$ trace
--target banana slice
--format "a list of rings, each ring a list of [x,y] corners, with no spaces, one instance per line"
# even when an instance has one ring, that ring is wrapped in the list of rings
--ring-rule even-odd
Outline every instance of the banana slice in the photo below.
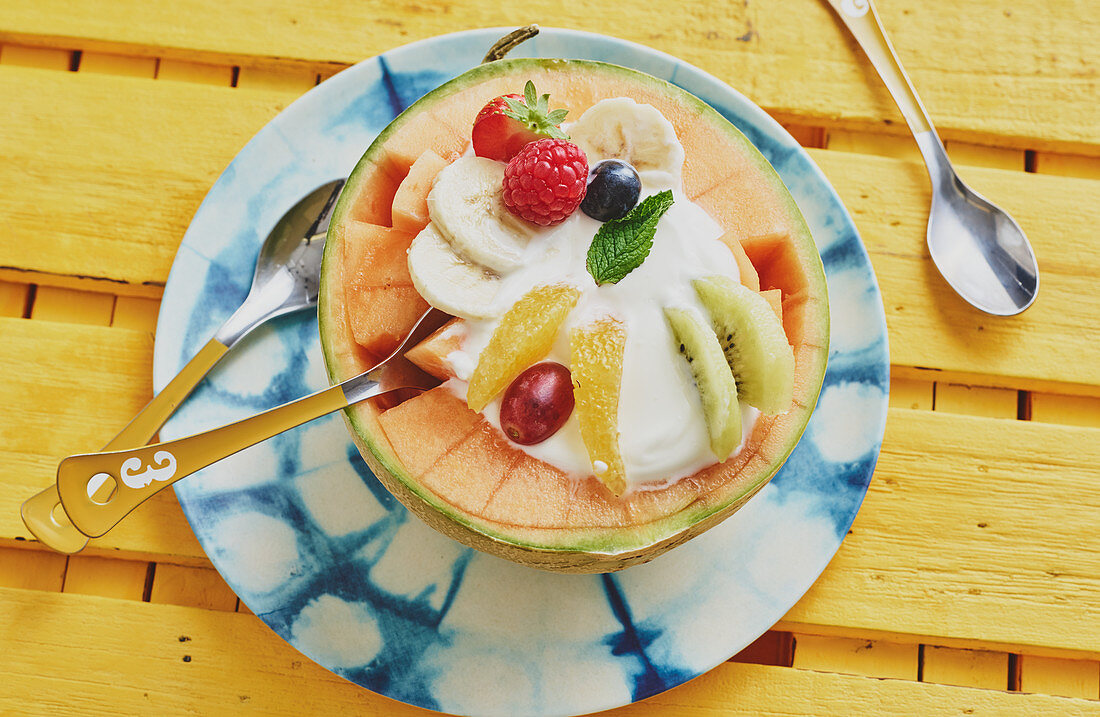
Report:
[[[506,273],[519,267],[527,243],[535,230],[524,221],[511,213],[502,202],[502,187],[505,164],[489,159],[477,157],[462,157],[439,172],[427,199],[430,219],[459,254],[467,259],[497,272]]]
[[[432,222],[414,238],[408,253],[408,264],[413,284],[422,297],[435,307],[447,313],[469,319],[481,319],[492,318],[497,313],[491,306],[501,283],[499,276],[482,266],[470,262],[457,254],[452,246],[440,233]]]
[[[568,130],[572,141],[585,150],[590,166],[602,159],[620,159],[630,163],[641,174],[648,172],[664,172],[679,178],[684,160],[684,151],[670,122],[653,106],[639,103],[629,98],[615,98],[600,101],[588,109]]]

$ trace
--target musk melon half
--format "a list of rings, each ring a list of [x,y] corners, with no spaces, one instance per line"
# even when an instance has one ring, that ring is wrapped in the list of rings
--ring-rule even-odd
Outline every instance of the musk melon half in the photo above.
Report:
[[[799,439],[816,404],[827,360],[828,314],[825,277],[815,244],[796,204],[774,170],[738,130],[705,103],[673,85],[631,69],[599,62],[549,59],[512,59],[483,64],[430,92],[394,120],[368,148],[344,187],[329,230],[321,280],[319,327],[329,378],[334,384],[364,370],[394,347],[400,321],[408,326],[417,312],[395,310],[420,298],[409,295],[411,284],[388,264],[385,273],[343,263],[357,251],[345,251],[345,243],[367,236],[388,239],[387,255],[412,237],[406,233],[369,230],[366,225],[390,226],[393,197],[413,162],[428,149],[445,158],[465,151],[475,114],[491,97],[521,90],[528,79],[576,118],[597,100],[624,95],[654,106],[673,124],[686,152],[683,180],[685,195],[703,207],[727,230],[722,241],[738,243],[759,273],[760,289],[781,291],[783,324],[796,358],[795,397],[786,414],[761,418],[739,454],[661,489],[636,491],[618,499],[593,478],[580,482],[517,449],[446,387],[435,387],[395,405],[365,402],[345,410],[347,425],[364,458],[379,479],[400,501],[437,530],[469,546],[533,567],[562,572],[608,572],[645,562],[707,530],[737,510],[775,474]],[[389,316],[369,337],[357,316]]]

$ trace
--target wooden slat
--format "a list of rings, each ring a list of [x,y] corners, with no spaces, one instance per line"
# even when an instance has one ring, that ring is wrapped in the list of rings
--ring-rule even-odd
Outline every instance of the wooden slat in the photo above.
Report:
[[[78,73],[53,73],[0,66],[0,86],[12,100],[15,131],[0,135],[0,151],[23,159],[0,165],[0,181],[12,188],[0,200],[16,240],[0,244],[0,266],[16,266],[57,275],[89,274],[127,282],[117,292],[164,281],[179,239],[208,186],[239,145],[295,93],[266,92]],[[970,169],[976,187],[1005,205],[1026,228],[1044,267],[1040,300],[1019,318],[994,319],[977,312],[955,295],[933,270],[924,243],[928,190],[925,169],[917,163],[821,150],[811,150],[854,214],[883,287],[894,364],[963,372],[978,368],[1029,389],[1038,381],[1081,384],[1100,394],[1100,354],[1086,330],[1100,312],[1100,296],[1091,288],[1100,274],[1100,245],[1090,240],[1097,219],[1080,208],[1093,206],[1094,184],[1086,180],[976,168]],[[3,176],[44,150],[64,163],[41,177]],[[43,237],[39,217],[42,212],[58,218],[52,232]],[[108,95],[131,110],[125,118],[101,102]],[[188,152],[164,152],[165,146],[188,146]],[[131,138],[131,122],[147,129]],[[85,208],[78,217],[69,210],[74,202]]]
[[[29,289],[29,285],[20,283],[0,282],[0,317],[22,317],[26,306]]]
[[[791,666],[793,655],[794,643],[792,633],[769,630],[732,658],[731,661],[780,666]]]
[[[113,559],[91,556],[75,555],[70,557],[63,588],[63,592],[123,599],[133,601],[140,601],[144,594],[149,566],[146,562]]]
[[[5,127],[0,139],[0,184],[7,188],[0,200],[10,237],[0,244],[0,266],[43,273],[39,281],[51,282],[51,276],[91,276],[111,280],[113,293],[141,293],[141,284],[163,284],[180,240],[197,207],[215,179],[246,141],[299,93],[255,90],[247,91],[190,83],[166,82],[91,73],[61,73],[0,65],[0,91],[7,97]],[[50,166],[43,166],[40,157],[51,157]],[[43,217],[50,217],[48,231],[44,231]]]
[[[951,372],[976,372],[1012,380],[1017,387],[1028,388],[1032,382],[1053,381],[1081,384],[1083,389],[1100,393],[1100,348],[1087,331],[1100,311],[1100,294],[1091,289],[1100,277],[1100,244],[1094,241],[1096,217],[1080,207],[1095,207],[1096,186],[1092,181],[973,167],[967,172],[975,188],[1004,206],[1025,228],[1039,258],[1043,280],[1037,302],[1020,316],[1000,319],[978,312],[951,291],[931,263],[924,240],[930,192],[925,168],[918,163],[820,150],[809,150],[850,209],[870,254],[882,290],[890,339],[891,360],[895,365],[928,367]]]
[[[806,626],[830,626],[834,632],[878,631],[885,635],[904,633],[954,639],[955,645],[1004,644],[1021,646],[1020,651],[1034,653],[1061,648],[1100,656],[1100,623],[1090,618],[1100,607],[1100,536],[1095,529],[1095,517],[1100,511],[1100,487],[1095,466],[1100,464],[1100,441],[1096,429],[1046,425],[1033,422],[994,420],[936,412],[891,409],[882,453],[868,494],[851,530],[826,572],[776,628],[799,633],[818,631]]]
[[[67,50],[44,47],[30,47],[14,45],[0,46],[0,64],[56,70],[68,71],[71,65],[73,53]]]
[[[45,591],[61,591],[65,576],[67,561],[66,556],[51,552],[22,548],[10,548],[0,547],[0,587],[29,589]]]
[[[1008,689],[1009,681],[1009,654],[1002,652],[979,650],[971,650],[931,646],[926,646],[923,653],[923,663],[922,680],[926,682],[991,689]]]
[[[919,645],[826,636],[796,635],[793,666],[799,668],[883,678],[917,680]]]
[[[1018,392],[1006,389],[945,383],[936,384],[935,399],[935,410],[977,416],[1017,419]]]
[[[29,318],[40,320],[101,326],[110,326],[115,301],[115,297],[106,294],[54,287],[42,286],[37,289]]]
[[[83,52],[80,60],[79,71],[84,72],[93,72],[151,79],[156,76],[157,62],[156,58],[140,58],[122,55],[92,52]]]
[[[120,296],[116,300],[111,325],[116,327],[142,331],[155,332],[159,309],[159,301],[137,297]]]
[[[302,94],[313,87],[317,82],[317,72],[307,69],[292,69],[245,67],[240,70],[237,87],[249,89],[260,89]]]
[[[1081,660],[1068,660],[1055,658],[1020,655],[1020,691],[1033,692],[1070,697],[1076,697],[1095,700],[1100,699],[1100,662]]]
[[[445,13],[375,0],[306,12],[294,1],[223,3],[192,0],[155,7],[141,0],[119,0],[108,9],[74,7],[65,0],[45,0],[11,7],[0,20],[0,39],[36,44],[66,42],[88,49],[227,64],[294,61],[320,70],[334,63],[349,63],[404,43],[466,27],[513,26],[523,18],[538,18],[543,25],[604,32],[611,26],[621,36],[672,53],[730,82],[759,103],[795,121],[818,120],[849,127],[885,126],[904,134],[900,116],[871,67],[825,3],[815,0],[725,5],[719,22],[700,22],[715,12],[706,0],[689,0],[673,14],[660,4],[577,5],[549,0],[451,5]],[[1095,81],[1092,73],[1100,62],[1094,37],[1100,35],[1100,21],[1088,0],[1066,0],[1054,14],[1043,0],[1014,1],[1010,12],[991,11],[985,4],[901,0],[883,5],[879,11],[902,60],[946,139],[998,139],[984,143],[1100,154],[1094,129]]]
[[[0,713],[37,714],[139,713],[146,714],[381,714],[409,717],[436,714],[397,703],[361,689],[315,665],[284,643],[252,616],[226,612],[62,594],[0,589],[0,628],[11,638],[5,661],[6,687],[0,694]],[[701,717],[744,715],[771,717],[804,714],[838,717],[854,714],[944,714],[948,704],[954,714],[993,717],[1056,714],[1071,717],[1100,714],[1100,703],[1076,699],[916,683],[750,664],[724,663],[704,676],[648,700],[606,714],[626,717],[673,714]]]
[[[182,60],[165,59],[160,61],[158,69],[157,79],[200,83],[223,86],[232,86],[233,68],[225,65],[217,65],[189,62]]]
[[[925,410],[933,410],[935,384],[930,381],[897,378],[892,376],[890,383],[890,393],[889,398],[890,406],[902,408]]]
[[[234,612],[237,605],[237,597],[216,571],[210,568],[194,568],[163,563],[157,565],[152,585],[150,597],[151,602]]]
[[[1025,170],[1026,162],[1025,151],[1021,149],[1012,149],[982,145],[958,141],[950,141],[945,144],[952,163],[961,167],[970,166],[986,167],[1012,171],[1013,170],[1021,171]],[[960,171],[966,180],[966,169]]]
[[[1041,393],[1037,392],[1031,395],[1031,419],[1035,421],[1071,425],[1088,426],[1100,428],[1100,398]]]
[[[873,155],[917,162],[922,161],[919,150],[912,137],[894,134],[876,133],[863,131],[831,130],[828,134],[826,147],[833,151]]]
[[[1093,179],[1100,179],[1100,160],[1095,157],[1091,157],[1040,152],[1036,154],[1035,172]]]

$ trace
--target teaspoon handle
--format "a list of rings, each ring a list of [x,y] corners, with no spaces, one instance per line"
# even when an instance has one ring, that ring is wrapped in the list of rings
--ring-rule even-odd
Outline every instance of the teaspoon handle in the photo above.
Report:
[[[859,44],[884,82],[914,135],[918,137],[924,133],[933,131],[933,126],[918,96],[902,66],[880,22],[872,0],[828,0]]]

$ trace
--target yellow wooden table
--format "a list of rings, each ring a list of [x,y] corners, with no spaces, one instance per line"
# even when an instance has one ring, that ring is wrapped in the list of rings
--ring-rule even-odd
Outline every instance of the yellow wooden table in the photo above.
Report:
[[[0,714],[427,714],[366,692],[318,667],[285,644],[240,605],[203,555],[171,492],[163,493],[78,556],[68,558],[39,548],[18,518],[18,504],[50,481],[61,456],[102,446],[148,399],[157,303],[180,238],[207,189],[241,146],[296,96],[349,64],[400,44],[460,28],[531,23],[613,33],[679,56],[737,87],[787,125],[833,182],[856,220],[882,285],[892,354],[891,409],[879,467],[851,532],[825,574],[780,623],[744,653],[697,680],[619,712],[623,714],[1100,714],[1100,158],[1100,8],[1094,0],[881,0],[879,12],[965,179],[1014,214],[1034,244],[1043,274],[1039,301],[1020,318],[992,319],[963,305],[937,276],[923,242],[930,190],[915,148],[883,86],[822,0],[686,0],[671,10],[659,3],[471,2],[413,3],[372,0],[206,0],[0,1],[0,407]]]

